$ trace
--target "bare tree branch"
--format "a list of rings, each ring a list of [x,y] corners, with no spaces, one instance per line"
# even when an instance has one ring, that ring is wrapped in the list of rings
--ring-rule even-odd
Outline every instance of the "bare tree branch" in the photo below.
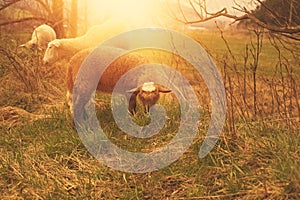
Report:
[[[293,34],[300,33],[300,25],[292,26],[278,26],[270,24],[267,24],[260,20],[248,11],[245,8],[244,12],[246,13],[247,19],[251,19],[253,22],[262,27],[268,30],[275,32],[290,34]]]
[[[180,11],[185,21],[186,20],[187,20],[185,16],[184,12],[180,3],[180,0],[178,0],[178,3]]]
[[[45,9],[43,10],[47,10],[46,11],[49,15],[51,13],[50,4],[49,6],[48,2],[41,0],[34,0],[37,2],[41,5],[43,5],[41,6]]]
[[[0,10],[0,11],[3,10],[8,7],[22,0],[14,0],[12,1],[11,1],[3,5],[1,5]]]
[[[198,12],[194,5],[192,1],[193,0],[189,0],[189,3],[193,10],[196,15],[201,19],[203,19],[204,15],[203,17],[203,11],[202,13],[201,10],[203,9],[205,9],[200,7],[200,11],[201,13],[199,13],[199,10]],[[202,6],[201,4],[200,6]]]
[[[290,7],[289,18],[288,22],[288,26],[290,26],[292,22],[293,14],[293,0],[291,0]]]
[[[258,2],[270,13],[275,21],[279,24],[281,24],[279,20],[277,19],[281,18],[267,6],[260,0],[255,0]]]
[[[206,5],[206,0],[203,0],[195,3],[199,5],[200,11],[196,9],[192,1],[193,0],[188,0],[192,10],[198,13],[195,15],[199,18],[196,20],[189,20],[184,16],[182,20],[178,16],[174,15],[173,18],[178,21],[185,24],[194,24],[211,20],[216,18],[223,17],[229,18],[234,20],[233,23],[244,20],[249,20],[253,23],[263,28],[272,32],[277,33],[294,40],[300,40],[300,25],[297,24],[295,25],[292,24],[293,11],[294,7],[293,4],[293,0],[291,0],[289,21],[283,24],[280,20],[280,16],[279,16],[270,8],[266,5],[260,0],[255,0],[268,11],[273,19],[279,25],[274,25],[270,23],[266,23],[258,18],[251,12],[244,7],[236,3],[239,8],[233,8],[245,14],[240,16],[231,14],[228,13],[227,8],[224,8],[217,12],[211,13],[206,10]],[[180,11],[184,14],[182,10]]]
[[[48,19],[41,17],[28,17],[26,18],[18,19],[10,21],[2,22],[1,21],[0,26],[3,26],[13,24],[19,23],[27,21],[43,21],[41,22],[49,21]]]
[[[178,19],[180,18],[176,17],[177,20],[183,23],[188,24],[193,24],[203,22],[209,21],[209,20],[217,18],[222,16],[233,19],[237,21],[245,19],[248,19],[248,15],[239,16],[228,14],[227,10],[228,9],[224,8],[223,9],[215,13],[206,13],[207,15],[206,17],[198,20],[193,20],[193,21]]]

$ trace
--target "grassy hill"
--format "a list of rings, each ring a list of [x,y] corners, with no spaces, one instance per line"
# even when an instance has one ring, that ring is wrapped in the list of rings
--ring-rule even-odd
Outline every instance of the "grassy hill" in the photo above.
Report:
[[[180,58],[161,52],[145,52],[158,62],[175,65],[180,72],[188,78],[197,94],[201,111],[201,117],[197,134],[191,146],[176,162],[160,170],[143,174],[133,174],[116,171],[104,165],[92,156],[83,145],[74,127],[73,121],[65,102],[65,90],[64,80],[66,69],[66,61],[59,62],[51,66],[43,66],[41,62],[42,52],[17,49],[17,45],[25,42],[30,35],[1,33],[0,67],[0,199],[173,199],[300,199],[300,147],[299,122],[300,86],[299,55],[297,51],[292,51],[293,43],[287,49],[275,39],[264,35],[261,40],[262,48],[259,57],[255,57],[258,40],[253,32],[230,31],[222,32],[187,32],[187,34],[196,39],[211,54],[224,78],[227,97],[227,120],[219,141],[213,150],[204,159],[199,159],[198,152],[206,133],[210,119],[211,107],[207,89],[200,75],[195,73],[193,67]],[[158,135],[147,140],[137,139],[121,132],[113,120],[110,108],[110,94],[98,94],[97,99],[99,103],[97,116],[106,134],[114,143],[123,148],[135,152],[148,152],[166,145],[177,132],[180,121],[180,114],[175,100],[171,98],[163,98],[159,101],[167,109],[168,119],[164,128]],[[134,120],[142,125],[149,123],[149,118],[139,113]],[[258,64],[256,78],[256,93],[254,89],[253,68],[258,58]]]

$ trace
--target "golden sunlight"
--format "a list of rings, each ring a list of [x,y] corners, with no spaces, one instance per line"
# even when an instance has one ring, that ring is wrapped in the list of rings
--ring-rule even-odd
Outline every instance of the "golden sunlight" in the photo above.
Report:
[[[88,4],[89,10],[94,17],[97,16],[101,19],[106,18],[116,18],[121,20],[125,23],[130,26],[136,26],[147,25],[151,24],[151,16],[157,11],[155,10],[156,6],[155,5],[157,1],[153,0],[88,0]]]
[[[176,20],[174,16],[181,19],[185,18],[191,21],[199,20],[199,16],[195,14],[193,9],[187,0],[81,0],[87,4],[87,11],[88,15],[87,18],[88,26],[105,23],[104,22],[108,19],[114,18],[129,28],[136,28],[154,26],[169,28],[181,29],[183,25],[180,21]],[[237,14],[232,8],[235,5],[234,0],[209,0],[207,3],[207,10],[210,12],[216,12],[226,7],[230,13]],[[218,18],[224,20],[229,20],[226,18]],[[195,8],[200,5],[194,4]],[[243,0],[243,2],[247,2],[250,0]]]

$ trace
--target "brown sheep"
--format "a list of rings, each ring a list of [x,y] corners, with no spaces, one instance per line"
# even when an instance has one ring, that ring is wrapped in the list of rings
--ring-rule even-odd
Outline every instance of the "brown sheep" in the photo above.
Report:
[[[128,71],[132,68],[140,64],[146,63],[146,60],[142,57],[138,55],[132,55],[125,61],[131,65],[124,67],[124,59],[117,61],[111,64],[108,68],[102,75],[100,79],[97,87],[97,91],[110,93],[114,90],[115,85],[122,75]],[[81,65],[85,59],[94,49],[86,49],[77,53],[73,56],[68,64],[67,75],[66,79],[67,91],[67,101],[69,106],[72,112],[72,99],[73,89],[78,71]],[[134,95],[130,102],[129,109],[133,114],[136,104],[134,100]],[[110,49],[113,50],[113,48]],[[112,53],[114,52],[109,52]]]
[[[98,91],[110,93],[114,90],[116,83],[118,82],[122,75],[137,66],[148,63],[148,59],[141,55],[133,52],[115,60],[103,73],[98,83],[97,90]],[[128,109],[131,114],[134,114],[136,110],[136,98],[138,97],[142,103],[145,111],[149,111],[149,107],[155,104],[159,98],[159,92],[163,92],[166,93],[171,91],[157,84],[147,83],[140,87],[136,88],[138,86],[143,84],[139,81],[139,77],[144,76],[150,77],[149,76],[146,71],[144,74],[139,74],[138,77],[132,77],[126,80],[126,85],[130,88],[136,87],[128,92],[126,97],[129,101]],[[94,49],[86,49],[79,52],[72,57],[68,64],[67,75],[66,79],[67,91],[67,102],[70,107],[71,111],[73,110],[72,103],[73,88],[75,84],[76,76],[81,65],[85,59]],[[117,54],[123,50],[113,47],[106,47],[101,50],[102,56],[107,54],[108,55]],[[93,68],[94,71],[90,73],[99,73],[98,69]],[[88,95],[91,95],[92,91],[88,91]],[[84,85],[84,83],[78,82],[79,85]],[[86,103],[83,103],[83,107]]]
[[[156,104],[160,97],[160,93],[168,93],[172,91],[158,84],[154,84],[154,82],[144,82],[143,85],[137,88],[132,89],[126,92],[132,93],[139,99],[142,104],[143,108],[145,113],[149,112],[149,108],[154,105]]]

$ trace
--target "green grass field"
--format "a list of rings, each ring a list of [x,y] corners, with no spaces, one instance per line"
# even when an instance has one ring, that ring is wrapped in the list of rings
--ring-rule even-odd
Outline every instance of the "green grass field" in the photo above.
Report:
[[[250,58],[244,67],[245,45],[251,43],[249,33],[223,32],[235,59],[231,57],[225,44],[218,31],[210,32],[189,33],[209,51],[223,75],[228,101],[227,120],[217,145],[205,158],[199,160],[198,153],[208,127],[211,112],[209,96],[200,75],[195,75],[190,66],[178,59],[175,63],[179,70],[190,80],[198,96],[201,109],[201,116],[197,134],[191,146],[176,162],[160,170],[143,174],[124,173],[105,166],[91,155],[83,145],[74,127],[73,121],[65,102],[65,92],[64,79],[66,67],[65,61],[46,67],[41,64],[41,54],[29,51],[17,52],[16,46],[27,40],[22,34],[10,35],[1,34],[0,71],[0,199],[300,199],[300,163],[299,104],[300,68],[298,56],[293,57],[287,50],[282,48],[282,61],[278,61],[278,54],[267,38],[263,37],[263,48],[259,60],[257,86],[257,113],[253,115],[253,89],[250,64],[254,61]],[[122,133],[114,122],[110,109],[110,95],[98,93],[97,98],[101,105],[97,112],[99,121],[106,134],[114,143],[123,148],[135,152],[148,152],[166,145],[177,132],[180,121],[179,109],[172,98],[163,98],[159,101],[167,109],[168,119],[161,133],[147,140],[135,138]],[[141,125],[147,124],[150,119],[138,113],[134,120]],[[154,59],[168,64],[174,61],[172,57],[155,55]],[[246,82],[246,92],[241,90],[243,85],[238,82]],[[246,68],[246,77],[242,74]]]

